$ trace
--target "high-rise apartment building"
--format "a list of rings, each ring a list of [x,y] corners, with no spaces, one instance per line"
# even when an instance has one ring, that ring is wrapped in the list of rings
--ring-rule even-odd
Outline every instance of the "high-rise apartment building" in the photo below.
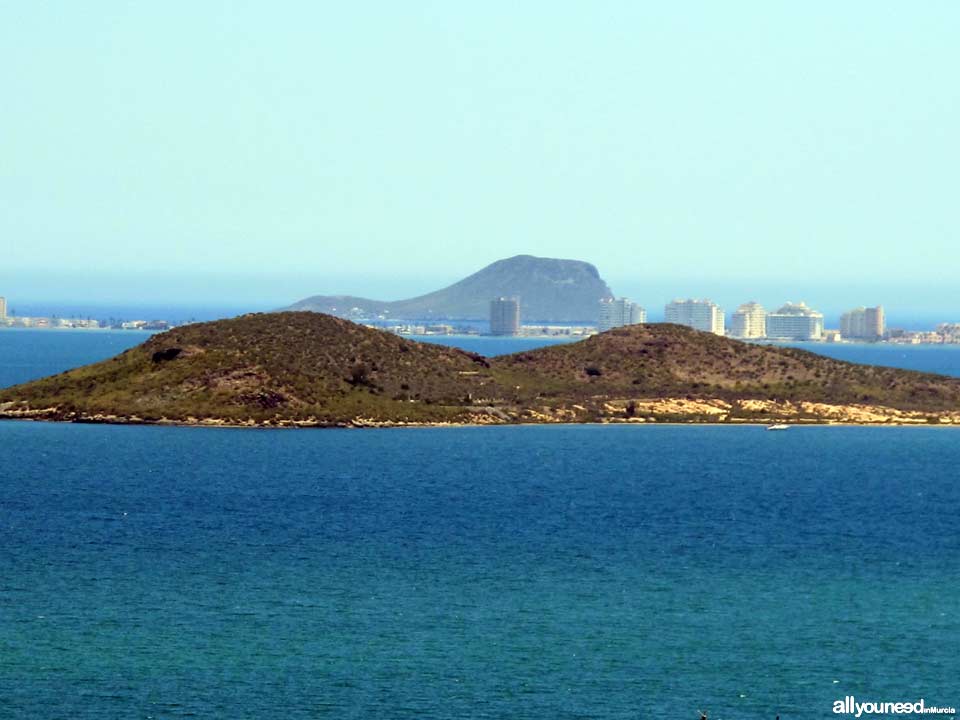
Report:
[[[729,335],[733,337],[743,339],[767,337],[766,324],[767,312],[760,304],[752,301],[739,306],[732,316]]]
[[[614,328],[628,325],[645,323],[647,318],[645,309],[639,305],[625,298],[607,299],[601,301],[598,327],[601,332]]]
[[[6,301],[4,297],[0,297],[0,320],[6,319],[7,311],[6,305]]]
[[[701,300],[690,299],[686,300],[675,300],[665,306],[665,322],[684,325],[695,329],[720,335],[724,335],[724,314],[722,309],[714,303],[708,300]]]
[[[792,340],[820,340],[823,335],[823,315],[807,306],[803,302],[795,303],[788,302],[775,312],[767,314],[766,321],[766,333],[769,338]]]
[[[518,299],[501,297],[490,302],[490,334],[503,336],[518,335],[520,331],[520,307]]]
[[[882,305],[871,308],[860,307],[843,314],[840,320],[840,331],[841,337],[856,339],[877,340],[883,338],[886,329],[884,311]]]

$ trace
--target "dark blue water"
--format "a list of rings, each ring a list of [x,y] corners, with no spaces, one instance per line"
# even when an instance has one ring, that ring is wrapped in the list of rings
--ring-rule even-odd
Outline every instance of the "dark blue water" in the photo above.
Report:
[[[148,333],[141,331],[98,330],[2,329],[0,333],[0,387],[10,386],[109,358],[133,346],[143,342],[149,337]]]
[[[488,357],[532,350],[541,347],[566,344],[575,341],[567,338],[517,337],[487,336],[457,335],[450,336],[430,335],[421,336],[406,336],[410,339],[423,342],[461,348],[472,352],[476,352]]]
[[[704,707],[716,718],[832,718],[832,702],[850,693],[864,699],[960,702],[959,485],[960,433],[934,428],[796,428],[787,433],[765,433],[761,428],[592,426],[351,431],[265,431],[85,426],[0,422],[0,694],[3,717],[474,718],[688,718]]]

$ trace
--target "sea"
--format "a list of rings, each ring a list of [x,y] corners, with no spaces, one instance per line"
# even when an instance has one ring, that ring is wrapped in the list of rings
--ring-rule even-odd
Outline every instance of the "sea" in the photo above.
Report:
[[[0,421],[0,718],[693,718],[704,710],[712,720],[834,718],[834,702],[844,699],[960,707],[960,481],[960,430],[948,428],[802,427],[771,434],[758,427],[688,426],[553,426],[347,430],[274,430],[80,425]],[[112,355],[146,338],[141,332],[0,330],[0,385],[9,385]],[[960,353],[951,348],[852,346],[816,346],[858,360],[960,375]],[[523,340],[444,339],[490,355],[524,348]]]

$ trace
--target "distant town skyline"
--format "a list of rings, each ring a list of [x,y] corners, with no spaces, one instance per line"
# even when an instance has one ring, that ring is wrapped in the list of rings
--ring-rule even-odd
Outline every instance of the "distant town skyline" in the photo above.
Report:
[[[8,297],[106,302],[176,297],[186,302],[245,302],[265,308],[311,293],[351,293],[397,298],[440,286],[499,258],[518,253],[589,260],[620,293],[652,309],[671,296],[705,295],[730,308],[756,295],[767,305],[804,300],[833,313],[859,303],[960,312],[960,292],[953,278],[960,224],[954,196],[960,156],[960,96],[953,89],[960,5],[939,0],[905,8],[862,1],[846,3],[606,4],[345,5],[290,2],[281,13],[273,3],[122,5],[105,15],[80,4],[14,3],[0,8],[0,39],[5,105],[0,121],[3,257],[0,280]]]
[[[431,292],[453,283],[481,268],[471,267],[461,275],[396,277],[398,291],[388,295],[385,279],[378,276],[328,277],[304,275],[285,277],[269,273],[261,275],[188,275],[176,277],[152,273],[109,276],[93,281],[49,274],[35,283],[19,276],[0,284],[0,291],[5,292],[8,309],[27,308],[22,314],[50,315],[76,312],[106,317],[117,307],[144,307],[147,315],[161,317],[210,319],[236,313],[274,310],[314,293],[345,294],[384,300],[396,300]],[[814,305],[824,313],[827,326],[837,328],[842,314],[859,306],[885,306],[888,326],[932,327],[938,323],[960,321],[960,301],[952,302],[950,295],[930,286],[881,286],[870,283],[831,284],[828,278],[814,278],[788,285],[766,278],[740,281],[697,277],[686,279],[658,278],[645,283],[636,278],[610,276],[600,267],[600,275],[608,281],[616,297],[626,297],[646,309],[651,323],[664,320],[664,304],[678,298],[704,298],[718,303],[730,317],[739,305],[755,300],[769,309],[778,307],[789,301]],[[0,280],[8,276],[0,269]]]

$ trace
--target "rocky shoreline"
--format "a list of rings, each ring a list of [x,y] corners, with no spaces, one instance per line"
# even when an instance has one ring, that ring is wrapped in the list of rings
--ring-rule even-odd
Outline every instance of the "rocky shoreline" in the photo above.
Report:
[[[800,401],[738,400],[733,402],[717,399],[656,398],[604,402],[594,409],[582,406],[529,408],[509,407],[491,407],[450,408],[462,411],[450,420],[435,421],[382,419],[360,416],[344,420],[319,418],[314,416],[235,419],[219,417],[148,418],[139,416],[81,412],[54,407],[34,408],[11,402],[0,404],[0,419],[95,424],[246,428],[364,428],[576,424],[621,424],[766,425],[776,423],[803,425],[916,426],[960,426],[960,411],[935,413],[903,410],[877,405],[841,405]]]

